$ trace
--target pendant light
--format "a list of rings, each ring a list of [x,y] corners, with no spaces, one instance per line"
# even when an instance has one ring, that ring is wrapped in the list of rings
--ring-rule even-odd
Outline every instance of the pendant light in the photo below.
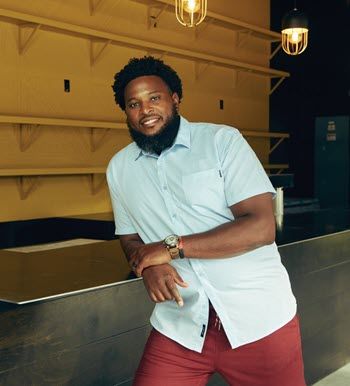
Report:
[[[298,55],[302,53],[306,48],[308,43],[308,21],[306,15],[302,12],[296,8],[296,0],[294,3],[294,9],[289,12],[283,17],[282,22],[282,47],[285,52],[290,55]]]
[[[176,16],[177,20],[184,26],[189,27],[193,27],[199,25],[203,21],[206,16],[207,10],[207,0],[176,0],[175,2]]]

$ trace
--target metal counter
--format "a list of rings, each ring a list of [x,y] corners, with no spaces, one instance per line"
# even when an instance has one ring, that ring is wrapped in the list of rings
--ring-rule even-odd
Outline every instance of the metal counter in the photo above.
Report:
[[[150,330],[149,317],[154,305],[149,300],[141,279],[134,278],[122,253],[118,240],[113,240],[113,222],[110,214],[78,216],[56,220],[61,228],[56,234],[64,235],[63,239],[70,238],[62,230],[74,230],[74,237],[103,238],[107,239],[99,243],[28,253],[0,250],[0,317],[0,385],[75,385],[118,385],[129,386]],[[350,356],[350,249],[350,210],[329,210],[302,214],[285,215],[276,236],[283,263],[289,272],[293,289],[298,301],[301,324],[307,383],[312,383],[344,364]],[[209,382],[211,386],[226,385],[220,377],[216,376]],[[33,223],[21,223],[18,229],[35,229]],[[19,236],[13,230],[8,239],[19,240]],[[38,236],[36,242],[44,242]],[[12,224],[12,230],[17,228]]]

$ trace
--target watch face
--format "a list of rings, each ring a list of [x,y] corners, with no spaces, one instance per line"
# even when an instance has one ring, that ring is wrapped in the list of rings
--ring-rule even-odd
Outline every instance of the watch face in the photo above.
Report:
[[[171,247],[173,246],[177,246],[177,245],[179,241],[179,237],[176,235],[171,235],[167,236],[164,240],[165,244]]]

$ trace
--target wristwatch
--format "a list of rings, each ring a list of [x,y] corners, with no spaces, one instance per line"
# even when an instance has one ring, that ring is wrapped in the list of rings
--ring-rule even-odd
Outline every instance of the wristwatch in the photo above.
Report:
[[[180,236],[173,234],[171,234],[164,239],[163,242],[165,246],[169,252],[172,260],[173,259],[184,258],[184,256],[182,246],[182,240]]]

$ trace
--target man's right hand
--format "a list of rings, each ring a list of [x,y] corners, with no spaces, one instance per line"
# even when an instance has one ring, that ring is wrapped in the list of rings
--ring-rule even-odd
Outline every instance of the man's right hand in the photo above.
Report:
[[[180,307],[182,307],[184,303],[182,298],[178,290],[177,285],[185,288],[189,285],[185,282],[183,280],[175,269],[169,264],[162,264],[160,265],[150,266],[144,269],[142,274],[145,286],[152,301],[157,303],[162,302],[169,300],[175,300]]]

